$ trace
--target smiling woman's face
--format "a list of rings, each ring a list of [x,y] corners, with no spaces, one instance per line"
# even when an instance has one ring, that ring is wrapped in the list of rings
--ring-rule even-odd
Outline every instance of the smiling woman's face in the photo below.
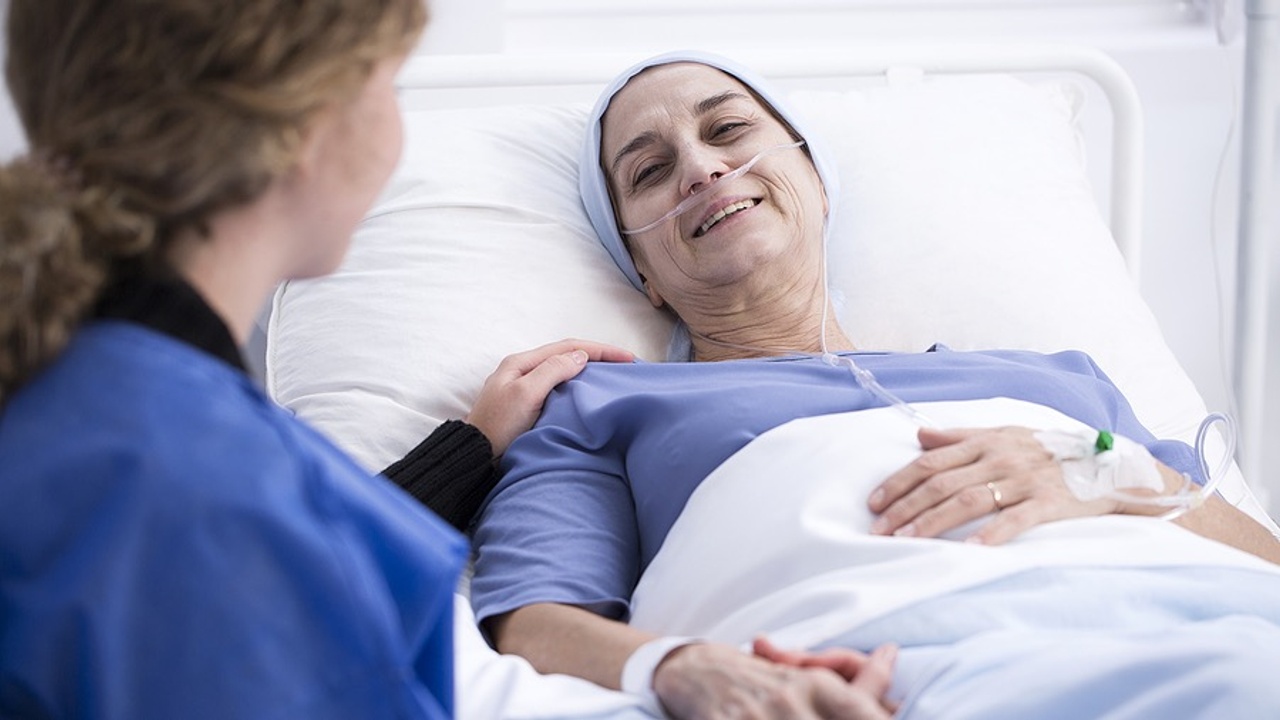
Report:
[[[693,63],[677,63],[650,68],[633,78],[614,97],[602,119],[601,159],[620,228],[640,228],[662,217],[681,201],[749,161],[763,150],[795,141],[786,127],[738,80],[714,68]],[[632,255],[654,303],[668,302],[679,314],[685,298],[713,296],[718,289],[738,284],[766,283],[795,272],[821,272],[818,264],[826,205],[820,181],[808,155],[799,149],[786,149],[766,155],[743,176],[711,188],[691,210],[629,238]]]

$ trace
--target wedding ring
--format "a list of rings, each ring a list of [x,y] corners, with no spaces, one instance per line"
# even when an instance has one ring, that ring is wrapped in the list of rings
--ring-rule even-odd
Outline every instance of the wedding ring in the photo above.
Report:
[[[1001,492],[994,482],[986,482],[986,488],[990,491],[996,508],[996,510],[1002,510],[1004,506],[1002,502],[1003,498]]]

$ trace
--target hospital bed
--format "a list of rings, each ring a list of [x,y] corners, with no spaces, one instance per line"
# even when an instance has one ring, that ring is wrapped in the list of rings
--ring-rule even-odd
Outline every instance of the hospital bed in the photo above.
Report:
[[[886,46],[804,54],[737,53],[735,57],[777,81],[835,147],[842,179],[841,212],[830,251],[832,287],[841,298],[839,314],[855,343],[866,349],[921,351],[938,341],[954,349],[1086,350],[1126,394],[1141,421],[1157,436],[1192,442],[1207,408],[1169,349],[1135,282],[1142,254],[1161,250],[1141,237],[1141,109],[1133,86],[1115,63],[1098,51],[1074,46]],[[653,361],[662,359],[672,324],[631,287],[595,239],[577,196],[576,161],[587,109],[601,85],[639,57],[632,55],[414,57],[400,76],[407,140],[400,168],[356,234],[349,256],[333,276],[284,284],[274,296],[267,334],[265,384],[270,394],[375,472],[398,458],[440,422],[465,415],[486,376],[505,355],[568,336],[614,343]],[[469,611],[459,599],[459,711],[462,717],[589,717],[642,715],[627,698],[569,678],[537,678],[523,661],[495,656],[466,620]],[[1280,535],[1234,466],[1218,492]],[[1211,434],[1210,452],[1223,453],[1221,438]]]

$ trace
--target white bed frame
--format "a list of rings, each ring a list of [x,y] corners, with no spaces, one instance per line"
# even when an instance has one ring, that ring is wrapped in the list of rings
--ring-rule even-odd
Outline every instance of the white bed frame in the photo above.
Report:
[[[1241,437],[1240,465],[1249,477],[1259,476],[1263,470],[1262,448],[1264,433],[1267,368],[1266,362],[1271,258],[1268,247],[1275,242],[1275,195],[1272,177],[1275,170],[1276,122],[1280,104],[1280,0],[1249,0],[1246,9],[1247,22],[1246,57],[1241,135],[1242,152],[1236,276],[1236,298],[1233,349],[1233,380]]]
[[[1141,102],[1132,80],[1112,58],[1095,48],[1067,44],[1003,45],[861,45],[855,48],[800,53],[752,50],[728,54],[784,86],[819,81],[830,87],[883,76],[890,72],[915,70],[930,74],[959,74],[1074,75],[1091,80],[1107,99],[1110,112],[1109,224],[1132,280],[1137,284],[1141,273],[1143,132]],[[398,79],[405,110],[546,101],[550,100],[591,102],[602,85],[648,54],[597,54],[543,55],[531,56],[507,55],[412,56]]]

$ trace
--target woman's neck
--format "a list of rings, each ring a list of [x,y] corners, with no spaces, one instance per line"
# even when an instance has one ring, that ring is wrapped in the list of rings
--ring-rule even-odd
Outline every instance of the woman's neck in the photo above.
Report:
[[[769,292],[734,302],[714,313],[687,308],[682,316],[689,327],[695,359],[699,361],[727,360],[801,353],[851,350],[856,348],[841,328],[822,283],[784,286]]]
[[[286,230],[274,223],[270,213],[264,213],[259,202],[215,215],[208,223],[209,232],[205,236],[191,229],[179,237],[170,250],[169,261],[176,270],[201,296],[226,325],[238,345],[243,346],[247,342],[261,308],[283,277],[284,257],[280,254],[284,244],[278,236]]]
[[[690,329],[695,361],[713,361],[754,358],[798,354],[820,354],[825,351],[836,352],[857,349],[832,314],[826,320],[825,338],[819,337],[817,330],[821,321],[817,320],[812,324],[813,332],[806,338],[784,337],[780,336],[775,339],[764,334],[753,334],[755,338],[742,343],[724,338],[730,333],[720,336],[705,335]]]

